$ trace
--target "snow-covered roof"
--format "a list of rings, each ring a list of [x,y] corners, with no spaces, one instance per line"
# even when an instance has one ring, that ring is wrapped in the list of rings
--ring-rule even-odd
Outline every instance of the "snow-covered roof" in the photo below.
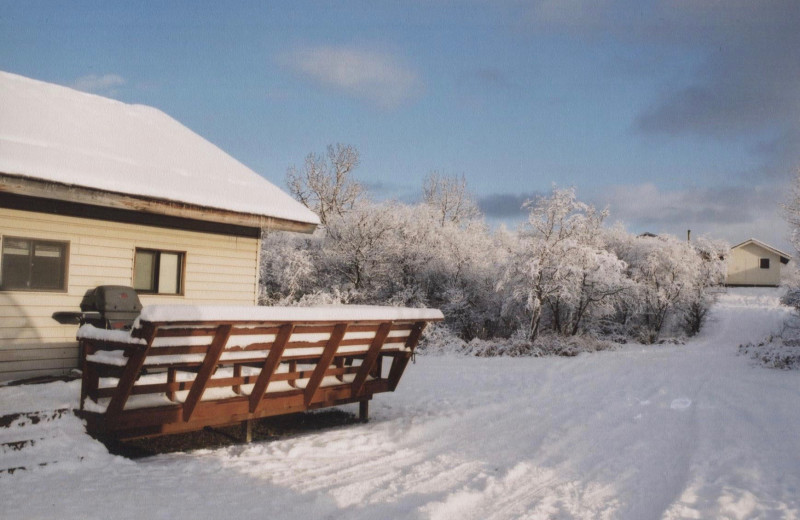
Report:
[[[9,73],[0,71],[0,173],[125,195],[166,201],[309,224],[319,224],[318,216],[283,191],[165,113],[149,106],[133,105]]]
[[[782,257],[782,263],[787,263],[792,257],[788,254],[777,249],[754,238],[751,238],[743,242],[735,245],[730,248],[735,249],[752,243]]]

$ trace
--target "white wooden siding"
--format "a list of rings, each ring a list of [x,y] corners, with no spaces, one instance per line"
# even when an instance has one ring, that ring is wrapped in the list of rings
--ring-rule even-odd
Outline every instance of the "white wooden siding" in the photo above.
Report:
[[[749,243],[732,248],[728,263],[728,271],[726,284],[733,285],[779,286],[781,271],[780,255],[766,249],[754,243]],[[768,258],[770,262],[770,269],[761,269],[760,264],[761,258]]]
[[[134,251],[136,247],[143,248],[185,252],[184,296],[140,295],[143,305],[162,303],[235,304],[251,305],[257,302],[258,239],[161,228],[39,213],[0,208],[0,235],[52,240],[69,242],[68,275],[68,291],[61,292],[0,291],[0,380],[5,380],[68,372],[77,366],[78,350],[75,340],[76,326],[59,324],[50,317],[55,311],[77,310],[82,297],[87,289],[106,284],[132,286]]]

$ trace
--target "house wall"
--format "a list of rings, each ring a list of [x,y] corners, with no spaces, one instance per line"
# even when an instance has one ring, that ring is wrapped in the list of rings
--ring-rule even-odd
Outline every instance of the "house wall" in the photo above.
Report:
[[[87,289],[106,284],[133,286],[133,255],[136,247],[185,252],[184,296],[141,295],[143,305],[162,303],[235,304],[253,305],[257,300],[259,239],[112,222],[0,208],[0,237],[4,235],[69,242],[68,289],[65,293],[51,292],[0,291],[0,381],[67,372],[77,366],[78,350],[75,338],[77,325],[59,325],[51,316],[56,311],[79,310],[79,303]]]
[[[728,262],[728,272],[726,284],[731,285],[744,285],[777,286],[780,282],[780,256],[753,243],[749,243],[732,249]],[[760,262],[761,258],[770,258],[770,269],[760,269]]]

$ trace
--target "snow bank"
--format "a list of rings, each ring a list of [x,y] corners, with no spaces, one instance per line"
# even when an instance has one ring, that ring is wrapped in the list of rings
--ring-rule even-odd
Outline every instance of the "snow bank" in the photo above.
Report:
[[[619,348],[619,344],[603,340],[586,335],[562,336],[551,334],[541,334],[532,344],[524,335],[516,334],[509,338],[494,338],[487,340],[476,338],[468,342],[464,341],[454,334],[444,325],[431,327],[420,344],[418,352],[422,354],[440,355],[445,354],[454,354],[481,357],[528,357],[561,356],[571,357],[586,352],[594,352]]]
[[[129,104],[0,71],[0,172],[129,195],[149,197],[237,212],[273,217],[318,225],[318,217],[283,191],[171,117],[152,107]]]
[[[157,456],[126,463],[90,447],[101,446],[76,428],[63,430],[62,456],[84,455],[84,461],[1,477],[0,492],[3,518],[196,518],[261,517],[275,511],[285,520],[316,518],[471,519],[505,520],[531,518],[639,520],[643,519],[800,518],[800,372],[757,369],[736,353],[736,345],[769,335],[791,311],[760,296],[737,292],[719,298],[703,331],[682,346],[625,345],[614,351],[572,358],[483,358],[449,355],[419,357],[394,394],[377,396],[371,403],[371,422],[254,444]],[[13,407],[16,389],[0,387],[0,404]],[[78,385],[70,387],[77,400]]]

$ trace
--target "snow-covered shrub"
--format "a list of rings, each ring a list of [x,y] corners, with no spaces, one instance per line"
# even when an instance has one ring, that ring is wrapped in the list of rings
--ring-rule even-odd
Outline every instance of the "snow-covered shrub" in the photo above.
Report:
[[[574,335],[566,336],[547,332],[538,335],[536,340],[531,342],[526,333],[513,335],[509,338],[495,338],[490,340],[474,339],[467,344],[463,352],[468,355],[483,357],[505,356],[514,357],[575,356],[581,353],[615,349],[617,345],[611,342],[599,339],[586,335]]]
[[[693,286],[684,299],[681,307],[683,322],[683,328],[688,336],[693,336],[701,330],[709,310],[714,301],[714,294],[709,291],[713,288],[720,286],[724,283],[727,271],[727,260],[730,248],[728,244],[722,241],[709,239],[702,236],[693,246],[699,258],[699,265]]]
[[[289,188],[302,203],[324,214],[324,225],[311,237],[280,233],[267,233],[262,243],[261,288],[260,301],[265,304],[296,305],[339,303],[437,307],[445,314],[444,328],[433,328],[420,351],[457,351],[477,355],[559,355],[608,348],[595,337],[622,343],[632,340],[654,344],[663,332],[673,334],[680,328],[690,335],[699,331],[712,300],[708,290],[724,276],[726,245],[702,239],[693,246],[670,236],[634,236],[620,227],[609,229],[603,226],[606,213],[578,200],[573,189],[553,189],[550,194],[527,202],[528,220],[518,231],[488,228],[462,177],[446,178],[434,173],[427,177],[421,204],[373,203],[349,174],[358,163],[357,152],[347,147],[329,147],[327,157],[310,155],[303,170],[290,169]]]
[[[452,354],[460,354],[464,352],[466,346],[466,342],[450,330],[446,324],[436,323],[426,328],[422,338],[417,349],[418,353],[431,355]]]
[[[781,336],[769,336],[760,342],[743,344],[739,346],[739,354],[748,356],[763,365],[770,368],[785,369],[800,369],[800,339],[792,338],[785,338]]]
[[[503,280],[511,295],[527,308],[529,339],[535,342],[544,322],[560,334],[573,335],[579,333],[586,316],[607,314],[613,311],[612,298],[624,289],[623,274],[625,266],[616,255],[604,249],[601,230],[606,213],[577,200],[574,188],[560,189],[554,188],[551,194],[526,203],[529,213],[527,221],[517,234],[517,240],[510,252],[510,257]]]
[[[628,266],[627,274],[633,284],[617,303],[617,319],[632,336],[645,343],[655,343],[666,326],[673,322],[689,335],[696,333],[702,325],[708,309],[713,301],[709,292],[710,288],[720,284],[724,278],[725,264],[728,248],[724,243],[701,239],[694,245],[670,235],[652,236],[647,235],[633,236],[617,228],[608,233],[610,247]]]
[[[317,242],[322,238],[318,235],[314,238],[300,237],[293,233],[279,232],[262,233],[259,296],[259,302],[263,304],[286,305],[298,299],[309,291],[313,291],[316,287],[317,265],[313,251],[312,242]]]

